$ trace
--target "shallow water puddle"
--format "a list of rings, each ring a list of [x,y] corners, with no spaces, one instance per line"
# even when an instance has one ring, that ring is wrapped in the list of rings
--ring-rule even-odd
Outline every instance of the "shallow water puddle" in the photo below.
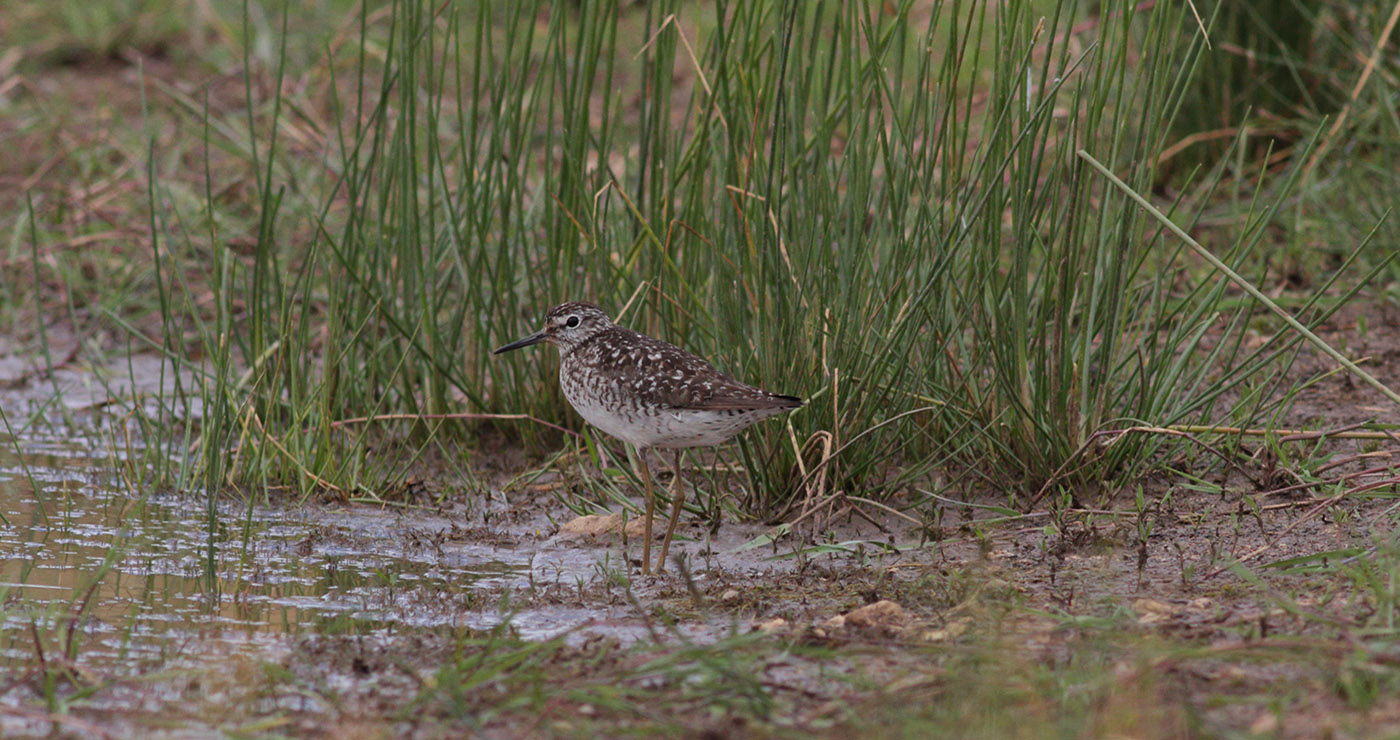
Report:
[[[365,632],[392,624],[451,624],[464,608],[486,608],[484,591],[529,583],[529,558],[479,545],[434,541],[431,518],[378,511],[281,510],[217,502],[213,524],[205,503],[192,496],[135,498],[103,486],[111,466],[84,441],[36,438],[5,445],[0,457],[0,538],[0,659],[14,663],[34,660],[36,634],[46,650],[62,649],[69,639],[69,623],[81,612],[72,645],[85,663],[132,665],[189,650],[213,654],[263,641],[274,634]],[[409,530],[422,532],[418,538],[401,536]]]

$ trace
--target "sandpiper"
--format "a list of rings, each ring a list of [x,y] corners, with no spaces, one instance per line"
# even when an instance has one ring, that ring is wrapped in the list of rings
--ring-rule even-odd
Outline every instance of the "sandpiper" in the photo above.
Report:
[[[684,448],[720,445],[757,421],[800,407],[802,399],[745,385],[716,370],[710,363],[672,344],[617,326],[601,308],[585,302],[567,302],[548,310],[541,330],[494,350],[495,355],[545,341],[558,347],[561,356],[559,379],[565,398],[586,421],[606,433],[637,447],[646,497],[642,573],[649,574],[654,497],[650,471],[646,459],[648,449],[672,449],[673,453],[673,509],[655,570],[664,571],[667,552],[682,509],[684,497],[680,460]]]

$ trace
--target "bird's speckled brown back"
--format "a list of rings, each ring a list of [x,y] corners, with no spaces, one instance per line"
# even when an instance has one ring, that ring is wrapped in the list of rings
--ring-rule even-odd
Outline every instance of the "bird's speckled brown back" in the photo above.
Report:
[[[561,359],[570,372],[596,375],[595,383],[619,387],[643,404],[669,409],[694,410],[788,410],[802,405],[800,399],[773,393],[741,383],[720,372],[705,360],[669,343],[614,325],[594,334],[576,346]]]

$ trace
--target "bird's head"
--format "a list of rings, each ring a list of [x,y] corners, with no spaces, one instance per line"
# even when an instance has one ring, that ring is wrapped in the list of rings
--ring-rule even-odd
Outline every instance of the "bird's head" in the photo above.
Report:
[[[612,326],[609,316],[597,306],[586,302],[567,302],[553,307],[546,313],[543,329],[494,350],[495,355],[535,344],[545,342],[558,346],[562,352],[566,352],[596,334]]]

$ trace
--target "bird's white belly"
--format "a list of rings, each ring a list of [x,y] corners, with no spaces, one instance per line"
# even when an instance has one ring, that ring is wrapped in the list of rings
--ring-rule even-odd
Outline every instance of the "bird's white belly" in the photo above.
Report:
[[[718,445],[726,441],[758,419],[778,413],[775,409],[770,413],[737,413],[725,411],[670,409],[635,409],[626,404],[621,405],[606,403],[591,394],[569,394],[566,388],[566,397],[574,408],[587,422],[609,435],[642,448],[680,448]]]

